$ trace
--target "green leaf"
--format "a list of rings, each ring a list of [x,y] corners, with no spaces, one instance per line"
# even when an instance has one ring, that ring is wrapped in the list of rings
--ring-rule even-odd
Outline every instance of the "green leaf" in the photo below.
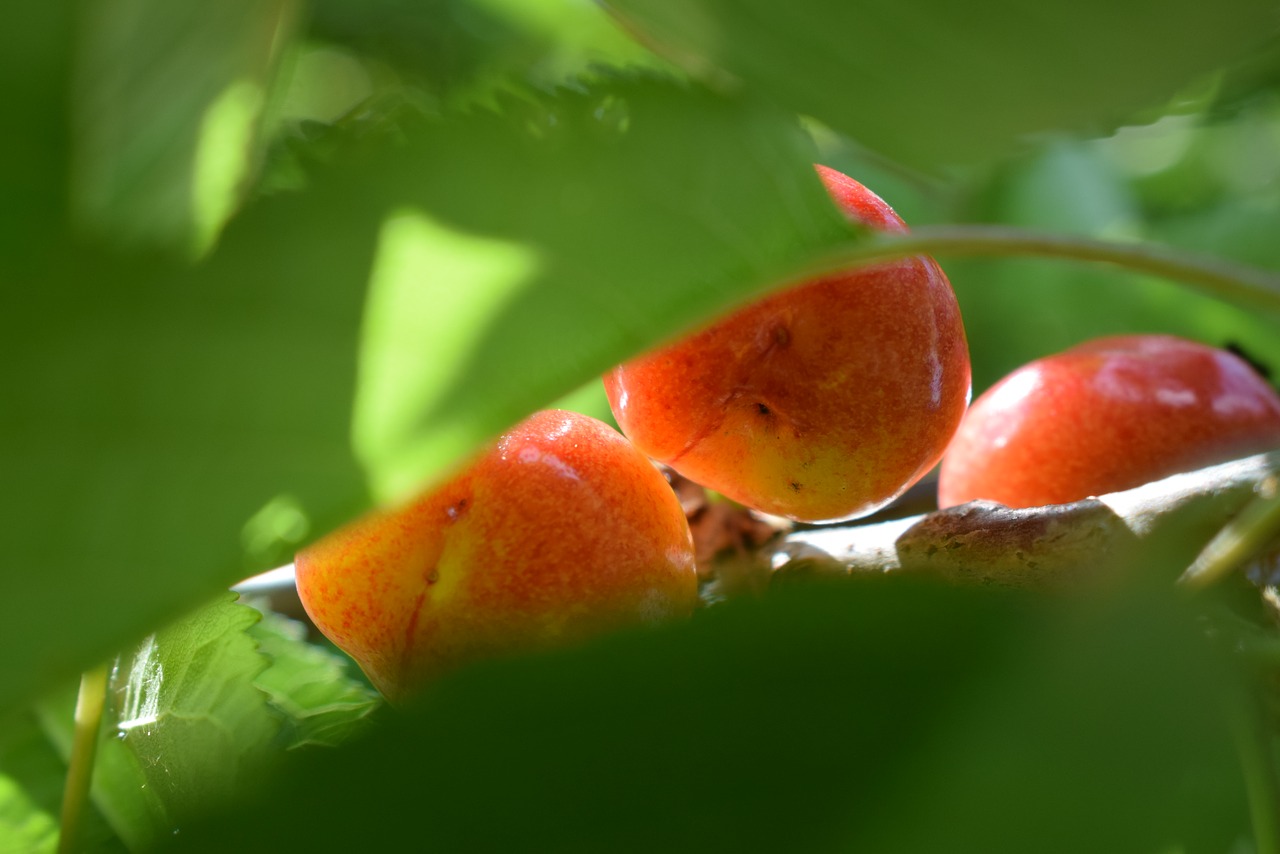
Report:
[[[286,747],[290,749],[310,745],[335,746],[348,740],[367,726],[371,715],[381,704],[381,698],[367,683],[353,678],[349,672],[353,665],[346,657],[307,642],[305,625],[276,613],[264,611],[262,620],[250,629],[250,634],[258,643],[260,652],[270,660],[270,664],[256,679],[254,684],[268,695],[272,707],[284,717]]]
[[[0,730],[0,851],[32,853],[56,851],[60,832],[60,813],[67,770],[64,757],[69,750],[70,726],[66,726],[67,743],[63,743],[62,732],[51,736],[42,725],[42,716],[28,709],[6,717]],[[79,850],[106,853],[127,850],[97,810],[91,806],[82,817]],[[61,692],[59,702],[66,722],[72,719],[76,692],[73,684],[68,691]]]
[[[58,813],[66,768],[42,733],[31,714],[25,712],[7,716],[0,728],[0,851],[51,852],[56,849],[59,827]]]
[[[349,431],[357,332],[376,219],[360,211],[357,194],[333,186],[264,202],[237,219],[208,263],[191,269],[63,244],[57,257],[44,260],[37,286],[5,291],[0,327],[9,357],[0,362],[7,403],[0,411],[0,467],[7,484],[0,507],[11,526],[6,559],[12,588],[0,604],[1,709],[10,708],[104,659],[251,573],[288,561],[304,538],[354,515],[368,504],[362,479],[350,452]],[[56,615],[74,615],[74,633]],[[278,524],[281,509],[294,514],[289,524]]]
[[[894,578],[838,586],[792,588],[758,602],[736,601],[702,613],[688,625],[620,636],[575,651],[475,667],[439,684],[423,703],[345,749],[302,757],[279,783],[294,799],[256,806],[186,832],[179,850],[223,851],[245,846],[356,850],[375,834],[380,847],[546,851],[1156,851],[1184,842],[1194,850],[1225,850],[1248,829],[1240,780],[1218,698],[1234,676],[1208,648],[1180,603],[1160,589],[1052,601],[943,588]]]
[[[712,68],[727,71],[800,113],[809,114],[899,162],[928,166],[963,163],[1005,152],[1028,135],[1059,130],[1095,132],[1121,122],[1134,111],[1164,103],[1197,78],[1258,48],[1276,33],[1273,5],[1265,0],[1232,0],[1224,6],[1189,0],[1114,3],[1103,0],[1026,3],[1003,0],[959,4],[941,0],[911,3],[804,0],[784,4],[763,0],[692,0],[682,3],[612,0],[607,4],[646,42],[696,73],[715,78]]]
[[[235,603],[229,598],[204,608],[148,637],[136,650],[122,658],[114,671],[111,688],[116,729],[124,746],[137,757],[149,787],[157,790],[169,814],[179,821],[202,812],[244,790],[254,790],[280,723],[252,681],[269,665],[246,632],[261,616],[255,610]]]
[[[514,82],[548,87],[599,64],[626,65],[653,64],[654,56],[628,38],[596,4],[572,0],[541,0],[535,4],[519,0],[442,0],[408,3],[398,0],[314,0],[309,5],[309,34],[319,39],[354,49],[362,56],[390,65],[433,97],[452,104],[483,97]]]
[[[398,498],[512,423],[594,378],[615,363],[784,279],[815,252],[851,235],[814,175],[812,146],[790,117],[749,98],[720,96],[658,77],[606,78],[555,96],[508,101],[503,116],[480,114],[408,128],[405,147],[391,155],[379,150],[374,181],[391,181],[385,192],[401,205],[383,224],[365,323],[355,427],[356,446],[380,497]]]
[[[94,804],[131,851],[149,849],[198,816],[256,790],[276,753],[274,743],[281,722],[252,681],[269,665],[246,631],[261,617],[256,610],[236,604],[229,595],[163,628],[116,662],[112,676],[91,794]],[[42,727],[64,757],[70,755],[76,693],[71,687],[46,700],[38,709]]]
[[[259,139],[278,61],[298,11],[294,0],[231,0],[214,4],[169,3],[162,0],[94,0],[83,5],[74,105],[75,137],[73,194],[77,216],[85,226],[116,243],[203,250],[209,247],[246,190],[261,153]]]
[[[7,557],[20,571],[0,606],[0,663],[9,677],[0,689],[1,710],[86,668],[249,573],[287,561],[298,545],[368,505],[348,439],[362,303],[378,233],[382,242],[363,358],[356,440],[383,494],[421,482],[529,412],[579,387],[617,361],[772,283],[820,246],[848,238],[848,229],[811,170],[807,141],[791,122],[766,106],[643,78],[513,105],[509,116],[478,115],[375,135],[315,174],[307,191],[265,199],[234,220],[210,260],[193,268],[65,244],[39,268],[41,287],[6,292],[0,332],[16,357],[0,364],[8,404],[0,413],[0,465],[8,484],[0,509],[14,524]],[[387,245],[407,221],[413,259],[498,242],[537,265],[504,292],[489,280],[406,276]],[[396,288],[424,311],[388,319],[385,309]],[[77,632],[67,633],[49,614],[77,614]],[[438,296],[466,316],[440,315]]]
[[[64,96],[70,85],[74,20],[72,3],[57,0],[46,3],[8,3],[0,7],[0,80],[4,80],[5,126],[22,131],[0,134],[0,276],[8,289],[30,271],[29,260],[48,248],[50,237],[65,221],[68,190],[67,164],[71,145]]]
[[[229,597],[209,605],[153,634],[115,664],[109,691],[109,712],[95,766],[92,801],[131,851],[149,849],[192,818],[258,789],[274,755],[274,740],[280,721],[252,681],[268,664],[246,631],[260,616],[255,610],[233,603]],[[41,726],[64,758],[71,753],[76,692],[69,688],[46,700],[39,708]]]

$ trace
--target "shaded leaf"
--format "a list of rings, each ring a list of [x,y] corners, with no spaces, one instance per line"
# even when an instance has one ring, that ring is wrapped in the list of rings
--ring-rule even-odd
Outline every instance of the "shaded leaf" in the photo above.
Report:
[[[356,49],[360,54],[389,64],[434,97],[454,104],[486,95],[496,88],[517,84],[551,85],[598,64],[629,65],[652,62],[654,57],[623,34],[596,4],[562,0],[542,0],[536,4],[517,0],[433,0],[410,2],[403,0],[315,0],[310,5],[309,33],[317,38]]]
[[[93,665],[241,578],[288,559],[306,534],[353,515],[368,502],[348,442],[357,332],[373,226],[346,189],[330,187],[263,203],[236,221],[209,263],[193,269],[67,245],[42,264],[38,286],[5,291],[0,330],[8,354],[0,369],[8,400],[0,412],[0,467],[8,484],[0,508],[12,525],[7,562],[13,588],[0,604],[0,665],[8,677],[0,688],[0,709],[7,708]],[[283,496],[304,513],[305,525],[281,528],[289,537],[265,541],[256,528],[248,539],[256,550],[246,556],[245,524]],[[76,630],[68,633],[56,614],[75,614]]]
[[[798,112],[813,115],[838,130],[898,161],[928,166],[963,163],[1003,153],[1027,135],[1057,130],[1095,132],[1115,125],[1136,110],[1162,104],[1195,79],[1256,49],[1277,32],[1273,6],[1265,0],[1232,0],[1225,8],[1192,1],[1108,3],[1104,0],[1028,4],[1006,0],[956,4],[940,0],[910,3],[811,0],[782,4],[761,0],[698,0],[680,3],[610,0],[608,5],[648,43],[696,73],[709,74],[709,66],[729,71]]]
[[[1149,591],[1097,600],[1043,600],[961,591],[883,578],[841,586],[793,588],[758,602],[735,601],[704,613],[686,626],[622,636],[577,651],[475,667],[440,685],[421,705],[346,748],[302,758],[279,784],[297,797],[192,830],[179,850],[228,850],[244,844],[340,851],[361,846],[375,827],[379,845],[498,850],[610,851],[875,850],[1020,851],[1159,850],[1180,839],[1223,851],[1247,826],[1238,774],[1216,696],[1229,678],[1168,592]]]

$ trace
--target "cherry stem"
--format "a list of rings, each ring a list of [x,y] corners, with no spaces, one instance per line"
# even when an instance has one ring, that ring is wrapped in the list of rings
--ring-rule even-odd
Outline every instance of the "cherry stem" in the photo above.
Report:
[[[1190,284],[1217,298],[1280,312],[1280,276],[1265,270],[1155,244],[1112,242],[1071,235],[1053,234],[1004,226],[976,225],[923,226],[903,233],[865,235],[854,244],[844,246],[823,256],[806,275],[823,275],[865,264],[922,254],[957,257],[980,256],[1035,256],[1076,260],[1117,266]]]
[[[59,854],[66,854],[75,850],[88,803],[104,705],[107,691],[108,672],[105,665],[85,672],[81,678],[75,711],[75,728],[60,818]]]

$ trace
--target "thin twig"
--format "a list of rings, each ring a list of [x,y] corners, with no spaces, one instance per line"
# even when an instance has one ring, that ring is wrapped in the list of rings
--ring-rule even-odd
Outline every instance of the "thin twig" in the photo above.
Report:
[[[1218,299],[1280,313],[1280,275],[1265,270],[1155,244],[1112,242],[1071,235],[1045,233],[1012,227],[983,225],[923,226],[904,233],[875,233],[825,254],[807,270],[805,277],[835,273],[849,267],[921,254],[957,257],[978,256],[1033,256],[1066,259],[1116,266],[1189,284]]]

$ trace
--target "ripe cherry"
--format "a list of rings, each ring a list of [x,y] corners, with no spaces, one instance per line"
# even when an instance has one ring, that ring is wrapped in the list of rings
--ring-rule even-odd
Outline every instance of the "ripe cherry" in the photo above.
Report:
[[[865,515],[890,502],[937,464],[965,409],[970,389],[970,364],[959,310],[947,277],[930,257],[916,256],[796,284],[748,306],[686,338],[643,355],[609,372],[604,381],[613,412],[624,433],[644,452],[695,481],[753,508],[803,521],[832,521]],[[817,170],[833,198],[850,218],[877,230],[902,231],[906,226],[887,204],[857,181],[820,165]]]
[[[438,674],[474,659],[576,642],[616,628],[688,616],[699,601],[692,540],[682,507],[664,476],[620,434],[600,421],[573,412],[543,411],[520,423],[453,478],[403,508],[372,514],[312,545],[296,557],[297,587],[304,606],[317,627],[358,662],[376,686],[390,698],[398,699]]]
[[[1280,447],[1280,397],[1250,365],[1229,351],[1166,335],[1133,335],[1098,339],[1022,366],[993,386],[972,405],[944,459],[939,478],[939,505],[945,507],[977,499],[993,500],[1014,508],[1069,502],[1104,493],[1128,489],[1165,476]]]

